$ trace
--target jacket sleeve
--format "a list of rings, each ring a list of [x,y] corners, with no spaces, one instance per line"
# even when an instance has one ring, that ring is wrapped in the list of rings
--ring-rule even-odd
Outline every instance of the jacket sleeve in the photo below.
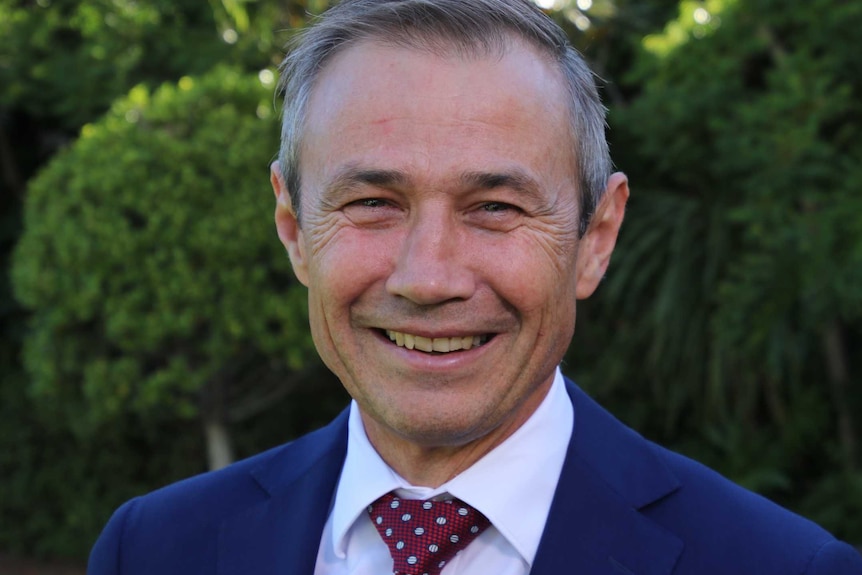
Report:
[[[127,502],[115,511],[91,550],[87,568],[87,575],[121,575],[122,543],[127,517],[138,500],[134,499]]]
[[[809,566],[805,571],[805,575],[862,575],[862,556],[852,546],[840,541],[832,540],[821,547],[813,558]]]

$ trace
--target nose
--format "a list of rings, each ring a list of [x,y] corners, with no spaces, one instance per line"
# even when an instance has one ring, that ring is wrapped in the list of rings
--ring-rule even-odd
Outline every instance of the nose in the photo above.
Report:
[[[418,214],[411,218],[408,231],[397,257],[394,269],[386,283],[386,289],[390,294],[403,297],[418,305],[433,305],[452,300],[466,300],[472,296],[476,286],[474,273],[468,264],[470,247],[459,232],[458,227],[443,209],[432,213]]]

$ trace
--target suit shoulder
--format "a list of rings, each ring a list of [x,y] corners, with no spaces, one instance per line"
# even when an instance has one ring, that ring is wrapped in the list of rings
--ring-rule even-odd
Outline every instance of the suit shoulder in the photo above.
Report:
[[[733,482],[716,471],[693,459],[650,442],[651,447],[666,463],[680,481],[681,486],[675,497],[687,504],[697,503],[702,508],[711,512],[710,516],[715,520],[721,520],[724,516],[738,524],[743,520],[753,528],[759,527],[782,531],[782,535],[786,537],[800,536],[811,537],[825,541],[833,538],[830,534],[813,522],[798,515],[782,507],[763,496],[755,493]]]
[[[335,474],[346,448],[346,418],[343,414],[330,425],[289,443],[271,449],[218,470],[201,474],[172,484],[127,502],[116,511],[96,543],[90,557],[91,573],[145,573],[182,574],[213,572],[219,529],[226,520],[265,505],[274,494],[286,490],[313,467],[318,471],[323,461],[327,476]],[[185,563],[184,557],[193,562],[194,567]],[[128,569],[119,569],[118,565],[125,565]]]
[[[839,541],[830,541],[821,547],[817,552],[806,570],[806,575],[862,575],[862,555],[846,543]]]
[[[849,551],[852,560],[856,552],[816,524],[734,483],[713,470],[691,459],[647,440],[606,411],[571,382],[567,380],[567,387],[576,409],[576,427],[572,442],[574,452],[625,501],[683,543],[683,550],[676,573],[695,573],[699,575],[749,573],[826,573],[862,575],[859,571],[817,571],[817,565],[830,563],[833,557]]]
[[[244,506],[266,497],[249,473],[256,465],[278,456],[288,445],[284,445],[231,465],[221,470],[205,473],[176,482],[128,501],[116,510],[96,542],[91,552],[88,565],[88,575],[114,575],[118,573],[145,573],[155,567],[155,571],[173,575],[173,559],[187,553],[194,556],[203,574],[208,569],[214,573],[215,548],[218,526],[224,518],[235,513]]]
[[[255,469],[282,457],[289,457],[292,443],[286,443],[234,463],[218,470],[205,472],[170,484],[136,498],[138,506],[164,510],[182,515],[190,509],[216,498],[224,505],[232,499],[255,495],[260,488],[256,483],[252,474]]]
[[[288,484],[292,477],[300,475],[320,458],[340,446],[342,415],[326,427],[232,464],[222,469],[203,473],[166,486],[138,498],[138,512],[158,513],[188,519],[189,512],[202,519],[210,513],[230,514],[234,508],[246,506],[267,495],[273,483]]]
[[[825,573],[862,575],[862,560],[852,547],[841,542],[817,524],[733,482],[699,462],[650,442],[651,447],[679,479],[680,487],[674,494],[644,510],[654,521],[683,536],[686,547],[681,560],[697,565],[691,572],[714,573],[716,558],[721,558],[722,564],[755,569],[761,573]],[[832,569],[831,564],[846,565],[847,569]]]

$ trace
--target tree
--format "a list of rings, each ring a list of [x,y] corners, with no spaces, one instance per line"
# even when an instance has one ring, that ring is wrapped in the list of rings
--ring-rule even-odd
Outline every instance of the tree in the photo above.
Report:
[[[103,423],[81,422],[88,402],[70,392],[67,397],[80,403],[67,408],[69,417],[60,417],[59,397],[38,391],[21,365],[20,356],[30,314],[12,298],[6,263],[22,229],[21,206],[30,178],[59,151],[77,138],[83,126],[105,113],[114,101],[139,83],[151,90],[165,81],[175,82],[185,76],[195,77],[226,61],[253,75],[281,60],[281,46],[309,14],[325,8],[326,0],[180,1],[116,2],[112,0],[0,0],[0,163],[0,285],[0,394],[4,400],[0,428],[0,550],[83,557],[112,509],[128,497],[203,470],[201,437],[189,434],[189,426],[198,427],[193,419],[171,419],[176,410],[157,415],[154,410],[124,410],[122,416],[95,418]],[[287,401],[274,401],[290,385],[257,396],[258,401],[235,404],[230,417],[239,455],[246,455],[303,432],[336,409],[332,387],[314,371],[315,386],[301,388]],[[258,364],[249,359],[256,369],[272,364],[274,381],[284,362]],[[67,380],[57,384],[60,389],[81,384]],[[269,411],[251,418],[264,402]]]
[[[602,375],[600,393],[625,399],[629,416],[646,432],[686,448],[743,483],[804,509],[806,493],[836,492],[840,484],[856,495],[860,406],[858,336],[862,326],[860,281],[862,236],[859,218],[861,176],[862,76],[854,49],[833,42],[862,27],[862,7],[823,0],[792,5],[768,0],[743,2],[681,2],[679,16],[661,33],[644,38],[644,49],[626,80],[632,97],[610,111],[615,159],[632,176],[634,192],[630,211],[602,299],[586,311],[597,316],[588,321],[611,327],[597,332],[594,345],[576,354],[582,364],[590,351],[597,360],[588,373]],[[850,514],[829,511],[828,526],[851,539],[862,540],[862,524]],[[834,467],[847,469],[847,481],[836,482]]]
[[[255,412],[290,388],[290,376],[304,367],[313,353],[307,326],[304,291],[296,282],[272,228],[266,162],[277,148],[278,129],[272,107],[272,73],[249,76],[232,69],[218,68],[199,79],[182,78],[177,85],[165,85],[152,93],[138,86],[100,121],[84,127],[81,138],[47,167],[30,185],[25,208],[25,230],[15,254],[13,273],[17,296],[34,316],[25,343],[25,360],[34,394],[81,435],[91,434],[106,423],[134,412],[151,421],[198,417],[206,434],[211,467],[223,465],[232,459],[226,423]]]

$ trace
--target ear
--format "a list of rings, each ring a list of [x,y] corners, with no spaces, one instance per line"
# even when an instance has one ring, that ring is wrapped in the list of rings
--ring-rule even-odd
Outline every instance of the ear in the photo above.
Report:
[[[271,175],[271,184],[276,198],[275,221],[278,235],[287,252],[296,276],[302,284],[308,286],[308,274],[306,252],[304,237],[300,228],[296,214],[292,204],[289,192],[284,181],[279,162],[275,160],[270,167]]]
[[[609,264],[622,222],[629,191],[627,177],[618,171],[610,176],[602,199],[596,209],[586,233],[580,241],[578,249],[576,297],[583,300],[592,295],[603,277]]]

